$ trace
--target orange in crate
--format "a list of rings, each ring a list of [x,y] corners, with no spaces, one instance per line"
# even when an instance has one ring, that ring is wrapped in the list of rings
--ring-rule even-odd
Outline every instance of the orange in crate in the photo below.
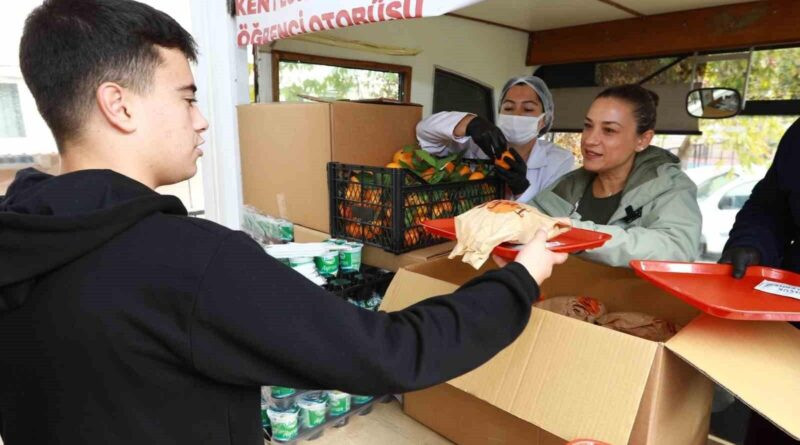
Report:
[[[397,163],[399,166],[399,162],[402,161],[407,165],[412,165],[413,159],[413,151],[406,151],[402,149],[394,153],[393,158],[393,163]]]
[[[504,160],[508,159],[513,161],[514,157],[513,156],[509,150],[507,150],[501,154],[501,156],[494,161],[495,165],[506,170],[510,170],[510,165]]]
[[[420,225],[431,219],[452,217],[475,206],[501,197],[503,192],[501,179],[490,177],[466,182],[467,176],[454,179],[460,171],[471,173],[471,166],[452,162],[452,164],[442,163],[440,172],[427,166],[422,173],[415,173],[401,164],[406,162],[400,158],[414,153],[402,151],[396,154],[402,168],[391,168],[335,163],[328,163],[331,221],[331,236],[358,241],[397,254],[440,243],[446,240],[427,233]],[[428,177],[445,175],[444,181],[434,184],[425,183],[421,175]],[[480,165],[491,166],[489,161],[473,163]],[[478,177],[485,175],[485,170],[481,169]],[[446,176],[451,169],[453,177]]]
[[[414,227],[405,231],[404,236],[404,245],[408,246],[412,246],[418,243],[420,239],[424,234],[424,230],[420,227]]]
[[[430,181],[434,174],[435,174],[435,171],[433,167],[429,168],[423,172],[422,172],[420,176],[426,181]]]

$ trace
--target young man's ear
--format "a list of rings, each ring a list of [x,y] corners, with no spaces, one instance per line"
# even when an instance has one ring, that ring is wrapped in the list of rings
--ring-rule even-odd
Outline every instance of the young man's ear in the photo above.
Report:
[[[110,125],[120,131],[126,133],[132,133],[137,129],[132,115],[132,105],[131,101],[133,97],[131,92],[118,84],[113,82],[105,82],[99,86],[96,92],[96,99],[100,112]]]

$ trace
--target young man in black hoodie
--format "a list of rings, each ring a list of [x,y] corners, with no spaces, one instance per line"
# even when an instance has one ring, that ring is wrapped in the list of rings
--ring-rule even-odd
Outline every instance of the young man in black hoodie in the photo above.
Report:
[[[21,69],[40,111],[55,136],[62,158],[62,174],[53,177],[30,169],[21,171],[0,204],[0,435],[7,445],[67,443],[96,444],[260,444],[259,385],[276,385],[304,388],[335,388],[358,394],[382,394],[421,389],[450,379],[477,367],[511,343],[525,327],[540,284],[565,257],[545,250],[543,232],[519,254],[517,261],[477,278],[450,295],[429,299],[397,313],[374,313],[358,309],[329,294],[265,254],[259,246],[242,234],[208,221],[190,218],[178,199],[153,192],[155,188],[194,176],[207,123],[195,105],[195,89],[188,62],[196,57],[193,38],[166,14],[131,0],[47,0],[28,17],[20,46]]]

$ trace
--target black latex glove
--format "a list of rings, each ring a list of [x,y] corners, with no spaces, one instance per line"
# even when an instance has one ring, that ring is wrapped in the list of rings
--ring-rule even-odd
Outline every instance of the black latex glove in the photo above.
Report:
[[[496,169],[498,176],[506,182],[514,195],[520,195],[531,185],[527,178],[527,163],[515,149],[509,147],[508,149],[513,157],[513,159],[506,157],[502,160],[508,164],[510,168],[506,170],[498,166]]]
[[[505,137],[499,128],[487,120],[479,116],[475,116],[468,124],[465,131],[466,135],[470,136],[472,139],[490,159],[498,158],[506,149],[508,145]]]
[[[733,277],[739,279],[743,277],[748,266],[759,264],[761,259],[759,251],[752,247],[742,246],[740,247],[732,247],[724,251],[721,256],[719,263],[729,264],[733,264]]]

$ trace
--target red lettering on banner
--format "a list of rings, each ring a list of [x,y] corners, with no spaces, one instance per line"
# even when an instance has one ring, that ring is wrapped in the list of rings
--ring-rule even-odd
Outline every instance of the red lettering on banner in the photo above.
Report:
[[[330,12],[331,13],[325,13],[321,15],[321,18],[327,23],[328,27],[328,29],[334,29],[335,25],[333,21],[334,17],[334,13]]]
[[[403,17],[400,11],[402,4],[400,1],[394,1],[386,5],[386,13],[389,19],[402,19]]]
[[[324,26],[319,16],[313,15],[309,21],[309,26],[312,32],[320,31],[324,30]]]
[[[249,25],[245,24],[240,24],[239,27],[240,30],[237,36],[237,42],[238,46],[245,46],[249,44],[251,39],[250,40],[250,35],[247,29]]]
[[[285,22],[284,24],[280,24],[276,25],[277,30],[279,38],[286,38],[289,36],[287,32],[287,25]]]
[[[245,23],[251,21],[245,19],[239,26],[239,32],[236,37],[239,45],[260,45],[270,41],[307,33],[346,27],[368,23],[422,17],[423,12],[424,0],[360,0],[366,5],[347,9],[339,9],[318,15],[310,15],[307,21],[304,17],[304,11],[300,9],[302,0],[235,0],[236,16],[244,16],[276,12],[283,8],[297,5],[296,17],[284,17],[280,23],[272,24],[261,28],[258,23]],[[269,14],[265,19],[269,20],[273,14]],[[280,16],[285,14],[275,14]],[[266,17],[262,16],[254,19]]]
[[[353,21],[350,16],[349,12],[346,10],[340,10],[336,15],[336,24],[341,27],[353,26]]]
[[[251,41],[253,45],[259,45],[263,43],[263,32],[260,28],[259,30],[259,25],[258,23],[254,23],[254,25],[252,25],[256,28],[252,31],[251,36]]]
[[[383,4],[383,0],[378,0],[379,4],[378,5],[378,20],[381,21],[385,21],[385,16],[384,11],[385,5]]]
[[[353,24],[356,25],[367,23],[369,22],[366,18],[366,8],[362,7],[357,7],[352,10],[352,16]]]
[[[261,13],[270,12],[270,0],[236,0],[236,16],[246,15],[261,14]]]
[[[297,20],[293,20],[289,23],[288,27],[288,31],[291,36],[293,36],[299,34],[298,30],[300,29],[300,26]]]
[[[367,9],[367,13],[368,21],[371,22],[376,22],[375,17],[373,13],[374,9],[374,5],[370,5]]]

